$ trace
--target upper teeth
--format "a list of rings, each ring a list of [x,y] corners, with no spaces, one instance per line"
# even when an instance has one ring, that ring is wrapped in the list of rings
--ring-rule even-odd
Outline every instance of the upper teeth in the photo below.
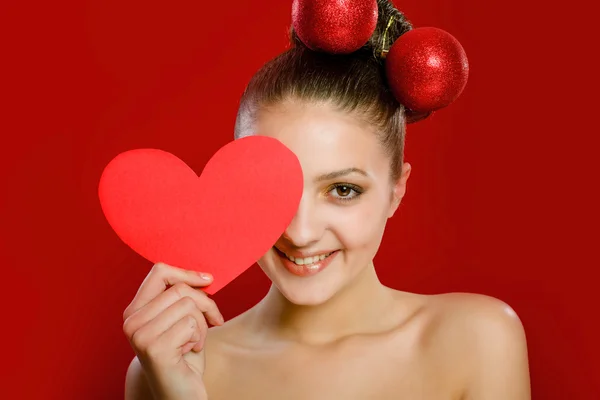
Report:
[[[319,261],[323,260],[333,253],[331,253],[325,254],[317,256],[304,258],[296,258],[292,256],[290,256],[284,253],[288,259],[298,265],[307,265],[315,263]]]

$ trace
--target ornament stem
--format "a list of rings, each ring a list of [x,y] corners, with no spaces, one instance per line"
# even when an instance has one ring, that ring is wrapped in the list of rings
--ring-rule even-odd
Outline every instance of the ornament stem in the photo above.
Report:
[[[389,19],[388,23],[383,35],[383,45],[381,54],[381,58],[385,59],[389,50],[389,48],[387,48],[387,34],[395,19],[393,15],[389,18]]]

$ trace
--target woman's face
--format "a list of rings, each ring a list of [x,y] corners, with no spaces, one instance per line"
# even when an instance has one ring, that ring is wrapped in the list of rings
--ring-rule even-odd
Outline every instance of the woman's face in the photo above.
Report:
[[[282,294],[293,304],[314,305],[325,302],[350,283],[370,265],[380,245],[387,219],[393,215],[404,194],[406,182],[410,173],[410,165],[405,163],[400,181],[393,183],[390,179],[390,161],[372,128],[354,116],[337,110],[326,102],[319,104],[290,100],[264,110],[257,115],[253,131],[258,134],[276,138],[294,152],[301,164],[304,176],[304,187],[300,205],[294,218],[275,246],[257,262]]]

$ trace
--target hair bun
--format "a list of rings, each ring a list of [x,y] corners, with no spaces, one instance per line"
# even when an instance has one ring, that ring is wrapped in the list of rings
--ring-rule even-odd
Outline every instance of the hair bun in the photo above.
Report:
[[[396,100],[406,108],[407,122],[412,123],[425,119],[434,112],[449,105],[459,97],[467,82],[469,70],[467,57],[462,47],[456,38],[441,29],[429,27],[413,29],[412,25],[400,11],[388,0],[294,0],[293,7],[292,41],[295,46],[301,45],[316,52],[333,55],[349,55],[383,67],[388,87]]]
[[[369,41],[365,47],[372,51],[375,57],[380,59],[384,59],[391,46],[399,37],[414,28],[402,12],[395,8],[395,7],[389,0],[377,0],[378,8],[378,19],[376,27]]]

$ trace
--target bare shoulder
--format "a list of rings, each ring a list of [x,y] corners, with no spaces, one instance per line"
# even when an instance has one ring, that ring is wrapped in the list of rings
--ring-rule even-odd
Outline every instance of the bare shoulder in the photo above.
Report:
[[[503,399],[526,400],[530,399],[528,356],[525,331],[521,320],[513,308],[502,300],[484,295],[464,293],[450,293],[427,297],[427,311],[433,326],[431,334],[441,346],[453,348],[452,358],[459,363],[465,372],[465,385],[468,399]]]
[[[152,399],[153,396],[143,369],[137,357],[134,357],[129,366],[127,371],[125,383],[125,393],[124,400],[143,400]]]
[[[479,338],[488,340],[493,339],[500,341],[521,342],[525,341],[525,333],[523,325],[519,317],[513,308],[503,301],[496,298],[484,295],[467,293],[450,293],[432,296],[428,296],[428,304],[432,311],[446,329],[460,329],[471,339]]]

